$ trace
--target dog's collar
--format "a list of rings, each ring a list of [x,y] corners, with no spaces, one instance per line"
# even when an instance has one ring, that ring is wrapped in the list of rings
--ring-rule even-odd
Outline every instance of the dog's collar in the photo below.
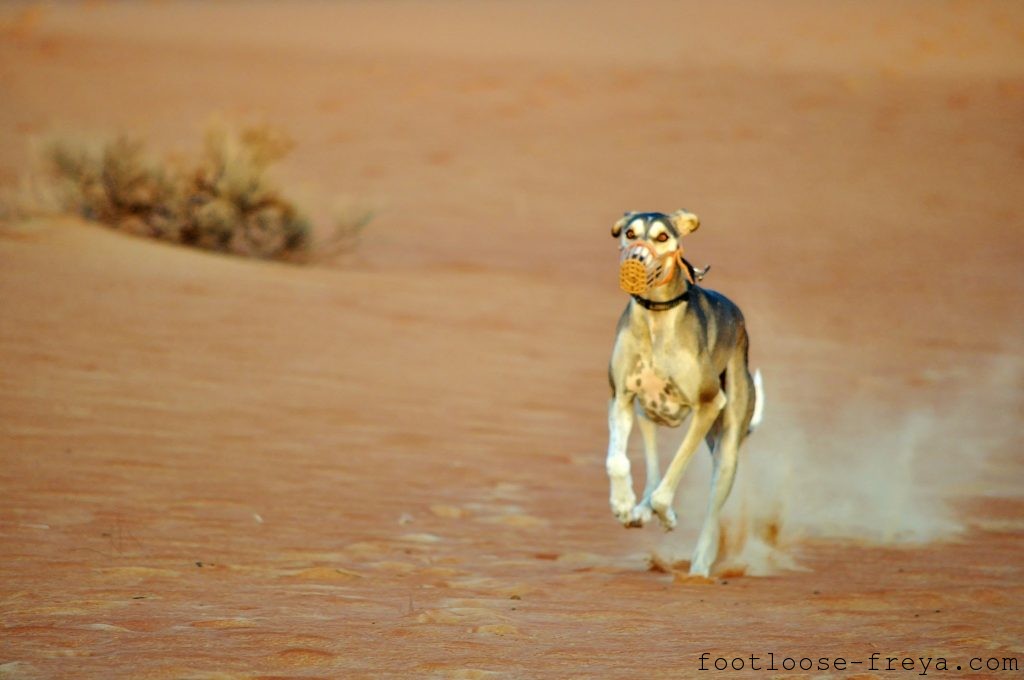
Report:
[[[661,302],[649,300],[641,297],[635,294],[631,296],[636,302],[646,309],[653,311],[665,311],[675,307],[689,299],[689,288],[680,295],[670,300]]]

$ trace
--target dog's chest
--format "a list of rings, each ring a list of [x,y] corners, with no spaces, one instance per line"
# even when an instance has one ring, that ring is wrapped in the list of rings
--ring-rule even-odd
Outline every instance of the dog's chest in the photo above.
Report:
[[[649,419],[660,424],[672,427],[679,426],[689,413],[690,401],[687,397],[690,379],[693,374],[693,356],[680,342],[677,327],[677,315],[682,311],[677,308],[664,313],[648,314],[637,320],[639,333],[635,336],[639,341],[635,346],[636,354],[626,380],[626,389],[633,394]]]
[[[675,383],[658,372],[650,362],[640,358],[629,374],[626,381],[627,391],[635,395],[638,402],[648,419],[660,424],[672,427],[680,425],[688,413],[688,409],[682,394]]]

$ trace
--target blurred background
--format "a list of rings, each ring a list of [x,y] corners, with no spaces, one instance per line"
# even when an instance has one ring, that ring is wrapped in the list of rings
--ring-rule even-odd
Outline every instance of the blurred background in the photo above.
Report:
[[[0,237],[0,539],[5,550],[6,620],[31,628],[55,621],[62,634],[26,633],[4,658],[47,673],[60,663],[32,643],[79,635],[79,648],[146,662],[153,673],[294,667],[399,671],[413,657],[423,672],[490,669],[508,638],[536,645],[539,659],[571,669],[583,657],[623,672],[630,660],[601,657],[641,629],[666,674],[674,670],[671,618],[648,617],[649,607],[684,605],[694,624],[714,627],[724,597],[678,589],[666,604],[652,598],[646,556],[672,574],[689,556],[706,500],[709,461],[699,455],[680,490],[680,531],[622,532],[609,515],[604,473],[606,366],[623,299],[610,225],[626,210],[692,210],[703,224],[685,246],[693,264],[714,266],[704,284],[727,294],[744,309],[768,396],[765,427],[749,441],[729,510],[728,574],[782,573],[769,591],[744,578],[743,597],[778,612],[776,641],[799,640],[822,611],[803,591],[830,588],[839,634],[867,606],[890,637],[957,654],[967,634],[939,624],[925,635],[902,615],[921,603],[881,577],[897,564],[993,650],[1021,648],[1011,604],[1020,592],[1024,290],[1024,10],[1018,2],[504,2],[356,0],[345,2],[7,2],[0,6],[0,181],[8,206]],[[312,236],[302,264],[261,263],[132,238],[82,222],[82,190],[74,209],[11,209],[46,171],[48,140],[73,138],[85,146],[120,135],[142,141],[160,168],[199,167],[185,176],[204,202],[209,165],[244,159],[240,183],[296,206]],[[151,655],[154,639],[176,651],[186,621],[209,655],[176,661]],[[725,648],[768,634],[740,624],[707,643]],[[968,576],[984,593],[960,599],[947,593]],[[239,143],[208,141],[219,124],[242,132]],[[110,630],[149,631],[108,650]],[[324,606],[345,609],[346,626],[320,619]],[[457,641],[469,629],[475,642],[435,650],[428,640]],[[160,594],[162,605],[141,611],[129,598]],[[511,596],[537,602],[532,611],[505,611]],[[352,227],[340,249],[327,246],[338,225]],[[83,656],[79,667],[99,675],[105,662]],[[114,225],[140,234],[153,226],[135,220]],[[195,576],[211,564],[223,567],[216,580]],[[578,626],[597,598],[609,605]]]

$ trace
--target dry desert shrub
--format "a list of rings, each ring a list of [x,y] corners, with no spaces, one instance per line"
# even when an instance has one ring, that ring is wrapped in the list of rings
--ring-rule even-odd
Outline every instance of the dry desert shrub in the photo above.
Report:
[[[198,157],[190,160],[154,156],[140,140],[124,136],[100,142],[68,137],[53,138],[41,146],[41,165],[4,204],[9,217],[54,212],[70,212],[126,232],[211,250],[258,258],[309,261],[335,255],[354,247],[359,233],[372,216],[368,210],[351,209],[339,217],[331,233],[315,241],[311,221],[268,180],[268,168],[292,151],[293,141],[283,133],[268,126],[250,126],[237,132],[220,123],[208,127]]]

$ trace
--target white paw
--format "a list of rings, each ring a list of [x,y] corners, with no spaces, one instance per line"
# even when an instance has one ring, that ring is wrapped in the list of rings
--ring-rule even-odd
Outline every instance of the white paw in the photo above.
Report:
[[[614,515],[618,521],[628,526],[632,519],[632,511],[636,501],[635,494],[631,488],[624,483],[620,484],[613,484],[610,502],[611,508]]]
[[[677,523],[676,515],[671,506],[672,500],[671,495],[666,494],[656,491],[651,495],[650,504],[653,511],[658,517],[664,529],[671,530],[676,527]]]
[[[708,577],[717,557],[718,549],[719,534],[717,523],[712,525],[713,528],[704,531],[698,541],[691,563],[690,574]]]
[[[694,576],[700,576],[706,578],[710,576],[711,564],[703,556],[697,557],[696,555],[690,565],[689,575]]]
[[[653,517],[653,511],[650,505],[649,500],[645,500],[632,509],[630,527],[641,527],[650,522]]]

